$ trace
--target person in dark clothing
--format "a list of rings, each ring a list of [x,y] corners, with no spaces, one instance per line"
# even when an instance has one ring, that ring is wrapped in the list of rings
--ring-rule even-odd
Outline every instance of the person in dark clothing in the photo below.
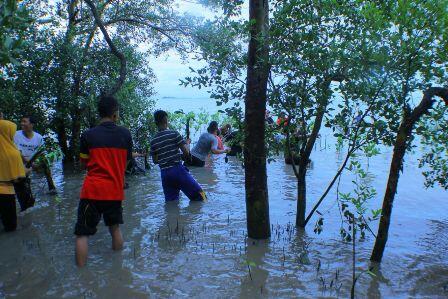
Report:
[[[112,237],[112,250],[120,250],[123,246],[123,239],[119,225],[123,224],[122,205],[124,198],[125,170],[128,162],[132,157],[133,141],[129,130],[116,124],[119,117],[119,108],[117,100],[110,96],[101,96],[98,105],[98,110],[101,120],[98,126],[87,131],[82,134],[80,144],[80,157],[82,164],[86,166],[87,172],[81,192],[78,210],[78,218],[75,226],[76,244],[76,264],[81,267],[86,264],[88,253],[88,236],[96,234],[96,228],[102,217]]]

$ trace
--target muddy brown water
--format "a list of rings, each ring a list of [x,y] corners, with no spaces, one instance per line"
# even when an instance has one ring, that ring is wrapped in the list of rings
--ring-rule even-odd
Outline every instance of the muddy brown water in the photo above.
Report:
[[[137,176],[128,179],[130,186],[124,206],[124,224],[122,228],[125,240],[124,251],[112,253],[108,231],[101,222],[97,235],[90,238],[88,266],[81,270],[74,266],[74,241],[73,230],[82,175],[63,170],[57,165],[54,170],[60,198],[45,195],[42,178],[34,177],[34,188],[38,195],[38,206],[19,216],[20,227],[16,233],[0,233],[0,297],[15,298],[246,298],[348,297],[350,293],[352,257],[351,244],[343,243],[339,234],[341,220],[335,197],[335,191],[331,193],[319,210],[324,216],[324,231],[318,236],[313,231],[316,216],[306,231],[295,230],[293,225],[296,207],[296,183],[291,167],[284,164],[280,159],[268,165],[270,206],[273,235],[269,241],[255,241],[246,238],[243,170],[239,161],[232,157],[227,164],[221,156],[208,163],[204,169],[191,169],[193,174],[208,193],[209,200],[205,203],[191,203],[183,196],[179,203],[164,203],[158,169],[154,169],[145,176]],[[424,188],[422,176],[415,157],[408,156],[394,206],[390,236],[383,263],[376,276],[362,275],[357,285],[356,292],[358,298],[446,298],[448,294],[448,199],[446,191],[436,188],[428,190]],[[339,165],[342,157],[331,150],[316,149],[313,153],[313,164],[308,176],[309,208],[317,199]],[[382,154],[369,160],[369,181],[379,194],[371,204],[371,208],[380,208],[387,177],[390,150],[384,150]],[[369,268],[369,257],[374,239],[368,235],[365,241],[358,242],[356,258],[358,275]],[[352,187],[350,175],[344,174],[341,183],[341,191],[349,191]],[[358,157],[366,165],[366,158]]]

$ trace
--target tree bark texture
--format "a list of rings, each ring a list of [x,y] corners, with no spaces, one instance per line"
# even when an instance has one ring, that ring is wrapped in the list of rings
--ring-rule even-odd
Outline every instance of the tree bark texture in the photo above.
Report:
[[[385,194],[383,199],[382,212],[376,240],[371,257],[371,261],[377,262],[381,263],[388,237],[391,220],[392,210],[399,179],[400,171],[402,171],[404,158],[414,126],[419,121],[421,117],[429,112],[434,102],[434,96],[440,97],[446,101],[448,98],[448,89],[436,87],[428,88],[424,93],[423,98],[419,105],[411,111],[410,108],[405,112],[396,137],[387,185]]]
[[[268,17],[268,0],[250,0],[249,5],[250,29],[250,38],[248,52],[248,62],[246,92],[245,103],[245,137],[244,156],[247,222],[248,236],[255,239],[265,239],[270,237],[270,223],[267,181],[266,162],[265,131],[265,117],[268,78],[269,74]]]

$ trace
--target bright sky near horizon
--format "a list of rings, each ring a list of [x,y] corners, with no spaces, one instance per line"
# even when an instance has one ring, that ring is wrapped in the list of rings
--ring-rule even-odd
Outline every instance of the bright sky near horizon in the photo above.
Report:
[[[191,75],[189,67],[198,67],[202,66],[199,62],[192,60],[183,61],[175,51],[170,51],[156,58],[150,58],[149,64],[153,69],[158,81],[155,83],[156,99],[161,99],[165,97],[186,98],[210,98],[206,90],[190,87],[184,87],[179,85],[179,80]],[[197,17],[212,18],[214,13],[202,5],[194,2],[195,1],[178,0],[178,11],[182,13],[190,14]]]

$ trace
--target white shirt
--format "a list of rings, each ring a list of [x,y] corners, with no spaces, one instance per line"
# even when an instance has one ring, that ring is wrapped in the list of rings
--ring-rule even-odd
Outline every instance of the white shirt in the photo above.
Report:
[[[38,148],[44,143],[43,138],[39,133],[33,132],[33,137],[30,139],[25,136],[22,130],[20,130],[15,133],[14,141],[20,152],[21,152],[22,156],[28,160],[32,157]]]

